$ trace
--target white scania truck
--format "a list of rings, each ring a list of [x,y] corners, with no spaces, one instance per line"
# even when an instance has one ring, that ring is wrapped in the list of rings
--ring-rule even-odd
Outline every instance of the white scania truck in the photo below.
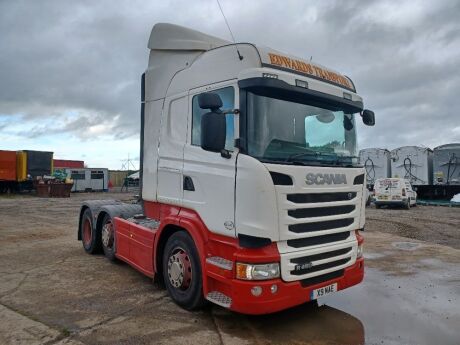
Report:
[[[207,300],[229,309],[248,314],[260,314],[278,311],[360,283],[364,276],[361,230],[365,223],[365,170],[358,165],[355,121],[361,118],[367,126],[375,123],[373,112],[363,109],[362,99],[349,78],[322,66],[267,48],[247,43],[236,44],[189,29],[169,24],[156,24],[152,30],[148,45],[150,52],[148,67],[142,77],[141,138],[141,196],[138,204],[125,204],[115,200],[87,201],[81,207],[78,235],[87,253],[103,251],[110,260],[121,259],[148,276],[163,281],[172,299],[186,309],[197,309]]]

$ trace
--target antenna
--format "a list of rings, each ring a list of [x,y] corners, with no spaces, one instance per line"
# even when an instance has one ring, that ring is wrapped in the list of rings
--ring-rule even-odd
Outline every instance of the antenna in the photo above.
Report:
[[[243,60],[243,56],[241,55],[239,51],[233,34],[230,27],[223,10],[220,4],[219,0],[216,0],[217,3],[225,21],[227,27],[229,31],[237,52],[239,60]]]

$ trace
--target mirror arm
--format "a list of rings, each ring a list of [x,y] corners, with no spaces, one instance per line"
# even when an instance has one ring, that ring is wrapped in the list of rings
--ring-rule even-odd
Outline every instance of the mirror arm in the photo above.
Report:
[[[225,114],[240,114],[240,110],[238,109],[229,109],[227,110],[223,110],[222,113]]]
[[[229,150],[225,149],[222,149],[221,152],[221,157],[228,159],[230,159],[232,156]]]

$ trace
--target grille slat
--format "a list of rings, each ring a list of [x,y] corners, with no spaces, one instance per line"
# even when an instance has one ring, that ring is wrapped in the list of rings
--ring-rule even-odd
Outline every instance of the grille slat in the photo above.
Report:
[[[286,199],[294,203],[321,203],[325,202],[346,201],[351,200],[355,198],[357,194],[356,192],[339,192],[335,193],[321,193],[299,194],[288,194]]]
[[[324,282],[342,277],[344,274],[344,269],[340,270],[321,275],[301,280],[301,286],[305,288],[306,287],[313,285],[319,284]]]
[[[304,218],[321,217],[326,216],[341,215],[350,213],[355,210],[355,205],[345,205],[343,206],[322,207],[314,208],[308,208],[302,209],[288,210],[288,215],[295,218]]]
[[[343,259],[342,259],[326,263],[318,265],[312,266],[311,267],[297,270],[292,270],[291,273],[293,275],[302,275],[316,272],[320,271],[334,267],[343,265],[350,261],[350,258],[345,258]]]
[[[336,233],[319,236],[303,238],[297,239],[287,240],[287,245],[294,248],[298,248],[305,247],[322,244],[327,243],[331,243],[345,240],[350,237],[350,231]]]
[[[326,259],[342,255],[349,253],[352,249],[352,247],[349,247],[341,249],[332,251],[313,255],[300,257],[296,258],[290,260],[291,263],[298,264],[302,264],[314,261],[317,261]]]
[[[297,224],[293,224],[288,226],[289,231],[296,233],[300,233],[313,232],[333,229],[345,227],[350,225],[354,223],[354,218],[346,218],[342,219],[332,220],[327,221],[308,223]]]

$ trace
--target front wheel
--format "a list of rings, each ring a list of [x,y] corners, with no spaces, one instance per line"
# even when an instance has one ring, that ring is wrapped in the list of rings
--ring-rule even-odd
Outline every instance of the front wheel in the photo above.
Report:
[[[169,294],[175,303],[188,310],[192,310],[197,309],[203,306],[205,302],[202,289],[202,272],[198,253],[193,240],[186,232],[182,231],[173,234],[167,241],[163,254],[163,261],[162,265],[164,282]]]

